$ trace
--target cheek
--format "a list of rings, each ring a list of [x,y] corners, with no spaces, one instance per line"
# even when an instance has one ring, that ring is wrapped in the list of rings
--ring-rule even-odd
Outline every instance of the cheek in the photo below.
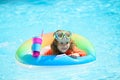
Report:
[[[70,43],[67,45],[70,46]]]
[[[58,45],[59,46],[56,46],[60,48],[64,46],[62,45]]]
[[[67,44],[67,47],[70,47],[70,44]]]
[[[59,45],[57,46],[58,50],[61,50],[62,48],[63,47]]]

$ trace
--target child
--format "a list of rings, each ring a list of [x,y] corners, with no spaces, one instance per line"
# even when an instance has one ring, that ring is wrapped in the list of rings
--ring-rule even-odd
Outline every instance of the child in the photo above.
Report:
[[[83,57],[81,56],[86,56],[86,53],[83,51],[77,48],[73,41],[71,39],[71,34],[72,36],[71,32],[63,30],[56,30],[58,31],[54,32],[53,37],[54,35],[54,39],[51,45],[51,49],[44,53],[46,54],[43,55],[56,55],[65,54],[73,58],[76,58],[80,56]]]

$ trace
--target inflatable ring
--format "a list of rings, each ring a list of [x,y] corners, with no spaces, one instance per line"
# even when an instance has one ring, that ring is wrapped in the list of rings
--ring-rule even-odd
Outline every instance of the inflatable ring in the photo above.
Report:
[[[32,43],[32,39],[30,39],[23,43],[18,49],[16,53],[16,58],[20,63],[32,65],[43,66],[49,66],[64,65],[69,65],[78,64],[82,64],[94,61],[95,59],[96,61],[96,56],[94,47],[93,46],[88,40],[81,36],[77,34],[73,34],[72,36],[72,40],[74,41],[78,48],[82,49],[83,50],[87,53],[87,56],[77,58],[77,59],[72,58],[66,55],[58,56],[60,57],[52,56],[53,55],[49,56],[40,56],[37,58],[32,56],[32,48],[31,50]],[[53,33],[46,33],[48,34],[43,34],[43,41],[41,46],[41,50],[45,48],[45,47],[50,45],[52,42],[54,38],[53,37]]]

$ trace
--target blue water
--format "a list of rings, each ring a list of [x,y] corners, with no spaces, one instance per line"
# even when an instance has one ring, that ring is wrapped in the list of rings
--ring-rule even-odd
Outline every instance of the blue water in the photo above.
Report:
[[[0,54],[0,80],[120,80],[120,0],[0,0]],[[94,46],[95,47],[97,60],[93,62],[85,64],[80,65],[64,66],[57,66],[52,67],[46,66],[38,66],[40,67],[22,65],[17,62],[15,58],[15,55],[16,51],[21,44],[25,41],[32,37],[40,34],[43,28],[45,33],[57,31],[55,30],[60,29],[69,30],[75,33],[77,33],[87,38]]]

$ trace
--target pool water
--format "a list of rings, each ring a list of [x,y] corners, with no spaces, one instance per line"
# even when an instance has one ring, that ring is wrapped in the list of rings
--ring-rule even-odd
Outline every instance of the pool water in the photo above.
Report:
[[[1,31],[0,38],[0,80],[53,80],[119,80],[120,78],[120,0],[86,0],[10,0],[0,0],[0,33]],[[97,60],[93,62],[85,64],[80,65],[62,66],[33,66],[23,65],[17,62],[15,58],[16,51],[21,44],[25,41],[35,36],[40,34],[43,29],[44,33],[53,32],[59,29],[68,30],[81,35],[87,38],[94,45],[96,52],[96,56]]]

